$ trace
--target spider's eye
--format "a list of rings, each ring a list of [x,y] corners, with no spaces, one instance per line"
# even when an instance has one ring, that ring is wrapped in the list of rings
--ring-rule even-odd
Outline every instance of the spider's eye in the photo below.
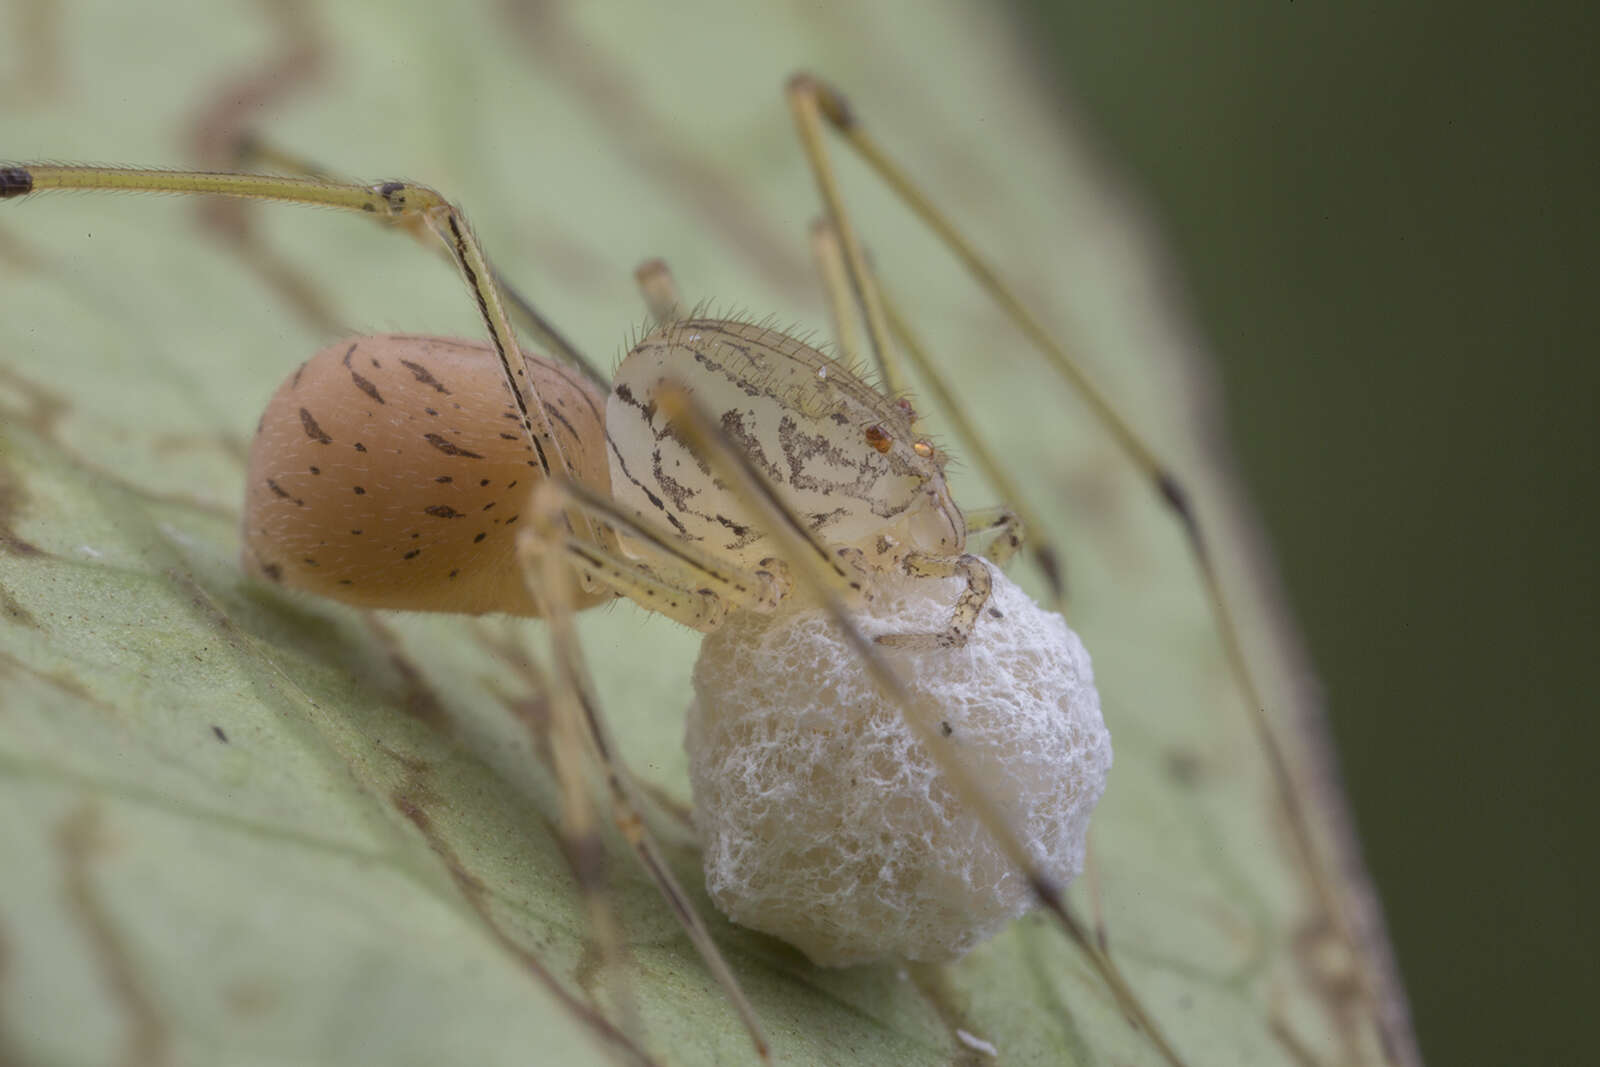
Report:
[[[895,404],[910,422],[916,422],[918,415],[912,403],[906,397],[900,397],[895,400]]]
[[[919,456],[923,458],[930,458],[933,454],[933,448],[927,441],[918,441],[913,444],[913,451]]]
[[[891,437],[881,425],[874,424],[866,429],[865,434],[866,441],[880,453],[888,452],[893,442]]]

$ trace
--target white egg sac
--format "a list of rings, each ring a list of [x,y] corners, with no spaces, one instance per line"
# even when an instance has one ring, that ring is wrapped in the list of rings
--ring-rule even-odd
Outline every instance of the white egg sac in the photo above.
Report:
[[[819,606],[797,605],[770,616],[741,612],[705,639],[694,673],[696,697],[688,716],[686,741],[709,894],[731,920],[789,941],[819,965],[846,966],[886,959],[944,961],[962,956],[1036,903],[1031,888],[910,732],[898,708],[880,698],[864,667]],[[880,649],[907,682],[926,720],[993,798],[1045,873],[1063,885],[1081,873],[1089,819],[1103,791],[1113,756],[1086,650],[1060,617],[1039,607],[997,568],[992,599],[965,649]],[[962,588],[960,579],[891,578],[857,622],[869,635],[941,631]]]

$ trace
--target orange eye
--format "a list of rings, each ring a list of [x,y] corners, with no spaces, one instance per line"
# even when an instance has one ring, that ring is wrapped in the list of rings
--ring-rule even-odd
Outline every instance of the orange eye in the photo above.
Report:
[[[919,456],[923,458],[930,458],[933,454],[933,448],[927,441],[918,441],[913,444],[913,451]]]
[[[868,443],[880,453],[886,453],[892,445],[892,437],[879,425],[874,424],[866,429],[865,436]]]

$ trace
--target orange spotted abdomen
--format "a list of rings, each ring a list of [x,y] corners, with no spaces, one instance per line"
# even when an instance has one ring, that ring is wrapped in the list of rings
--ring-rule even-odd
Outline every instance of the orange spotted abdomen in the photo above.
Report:
[[[497,361],[486,344],[409,334],[349,338],[318,352],[277,389],[262,418],[251,449],[244,517],[243,567],[265,579],[365,607],[452,612],[538,614],[517,565],[514,540],[533,486],[542,475],[537,457],[517,419]],[[577,372],[530,357],[527,362],[562,448],[586,483],[603,494],[609,490],[603,431],[604,398]],[[582,607],[604,598],[584,595],[573,588]]]

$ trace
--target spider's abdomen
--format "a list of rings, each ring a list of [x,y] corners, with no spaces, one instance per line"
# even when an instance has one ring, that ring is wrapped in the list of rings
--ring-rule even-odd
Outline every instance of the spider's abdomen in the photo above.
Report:
[[[243,566],[257,576],[361,606],[430,611],[538,613],[517,569],[515,535],[535,479],[542,477],[534,451],[516,417],[496,359],[486,344],[426,336],[384,335],[347,339],[321,350],[279,387],[262,417],[251,449],[243,527]],[[529,367],[564,451],[587,484],[604,493],[608,480],[602,452],[601,396],[576,372],[530,358]],[[580,606],[597,599],[577,595]]]

